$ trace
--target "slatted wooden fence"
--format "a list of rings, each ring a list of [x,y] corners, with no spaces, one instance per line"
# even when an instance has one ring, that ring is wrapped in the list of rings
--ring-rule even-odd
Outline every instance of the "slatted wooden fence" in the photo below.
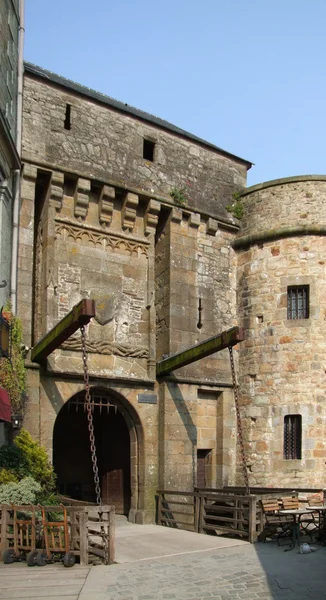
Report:
[[[68,520],[69,540],[70,549],[75,555],[80,557],[80,564],[84,566],[88,565],[91,559],[95,556],[107,561],[108,564],[112,564],[115,559],[115,511],[114,507],[104,505],[100,507],[96,506],[66,506]],[[6,548],[13,547],[14,543],[14,530],[13,509],[12,505],[0,505],[0,561],[2,553]],[[36,525],[41,531],[42,527],[40,507],[36,506],[23,505],[16,508],[22,513],[27,515],[33,511],[37,511]],[[56,513],[55,521],[61,521],[60,515],[63,515],[63,507],[62,506],[50,506],[44,507],[46,513]]]
[[[185,529],[200,533],[207,533],[213,531],[218,534],[232,534],[247,539],[251,542],[255,542],[260,531],[262,518],[260,508],[257,504],[256,497],[251,495],[233,495],[228,493],[188,492],[158,490],[158,501],[157,520],[158,524],[181,529]]]
[[[161,525],[203,533],[215,532],[217,535],[226,534],[239,536],[253,543],[257,540],[259,534],[263,531],[265,520],[261,504],[261,498],[280,498],[284,496],[296,496],[302,506],[308,506],[310,499],[319,495],[326,505],[326,490],[319,488],[276,488],[256,487],[250,488],[250,494],[246,494],[246,489],[242,487],[230,487],[204,489],[196,488],[194,492],[188,492],[165,490],[159,490],[157,494],[157,523]]]

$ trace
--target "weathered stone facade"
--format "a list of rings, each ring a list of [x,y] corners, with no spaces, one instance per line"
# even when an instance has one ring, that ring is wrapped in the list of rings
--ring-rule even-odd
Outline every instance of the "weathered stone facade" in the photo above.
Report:
[[[155,492],[159,488],[190,490],[197,484],[197,463],[205,455],[204,478],[208,487],[243,483],[236,448],[237,431],[228,350],[223,351],[157,379],[156,364],[162,358],[189,347],[235,325],[243,326],[247,337],[235,353],[238,366],[242,414],[251,485],[299,485],[320,485],[323,476],[325,426],[323,349],[324,331],[324,255],[323,196],[326,178],[302,178],[269,183],[242,191],[244,216],[240,223],[227,211],[235,192],[245,189],[247,168],[251,165],[160,120],[29,65],[25,74],[22,203],[20,227],[19,306],[27,345],[32,346],[82,298],[96,299],[97,314],[86,330],[91,389],[100,411],[105,397],[108,416],[103,415],[99,446],[102,489],[123,493],[118,471],[126,467],[104,461],[114,423],[111,408],[122,417],[128,431],[127,474],[130,499],[121,501],[122,510],[128,510],[131,519],[142,522],[153,518]],[[72,484],[86,497],[90,480],[75,463],[75,481],[64,454],[80,443],[80,457],[88,453],[79,408],[84,387],[81,338],[76,333],[51,355],[42,367],[28,362],[29,402],[24,424],[46,446],[58,469],[64,491]],[[284,415],[302,415],[302,459],[293,461],[283,459]],[[291,321],[287,319],[287,289],[294,285],[310,286],[310,318]],[[64,417],[70,406],[79,416],[69,421],[71,430],[65,429]],[[62,438],[71,436],[72,446],[63,447]],[[150,142],[150,154],[145,156],[143,141]],[[181,202],[171,193],[174,189],[181,193]]]
[[[96,396],[106,395],[117,410],[124,414],[130,437],[130,518],[141,521],[153,519],[155,492],[159,486],[191,490],[196,483],[197,451],[207,450],[206,485],[232,484],[235,476],[236,436],[231,378],[227,351],[179,370],[170,377],[156,381],[156,362],[166,355],[195,344],[236,324],[236,278],[232,243],[238,223],[226,209],[234,191],[244,188],[248,163],[143,113],[132,114],[128,108],[108,105],[108,98],[88,95],[86,90],[31,67],[26,67],[24,93],[22,210],[20,226],[19,311],[24,327],[26,345],[32,346],[83,297],[96,299],[97,314],[86,330],[91,384]],[[47,447],[55,462],[59,442],[55,425],[65,404],[76,399],[84,387],[80,336],[75,334],[53,353],[41,368],[29,363],[29,403],[24,425]],[[143,158],[143,139],[150,139],[154,145],[153,161]],[[184,206],[178,206],[170,194],[173,188],[181,190],[185,197]]]
[[[324,360],[326,327],[325,256],[326,215],[325,210],[326,176],[310,176],[284,179],[248,188],[242,196],[244,212],[240,231],[234,244],[237,252],[237,282],[239,323],[246,328],[246,340],[240,346],[239,356],[242,410],[246,439],[246,447],[252,485],[279,485],[300,487],[311,486],[323,487],[325,476],[326,399],[325,394],[325,369]],[[288,460],[283,457],[284,419],[285,415],[302,415],[302,460]],[[309,286],[309,318],[290,320],[287,314],[287,291],[290,286]]]
[[[15,171],[21,167],[16,147],[17,113],[17,98],[18,90],[17,81],[18,59],[19,15],[18,0],[2,0],[0,7],[0,307],[5,304],[10,294],[12,227],[13,199],[15,192]]]

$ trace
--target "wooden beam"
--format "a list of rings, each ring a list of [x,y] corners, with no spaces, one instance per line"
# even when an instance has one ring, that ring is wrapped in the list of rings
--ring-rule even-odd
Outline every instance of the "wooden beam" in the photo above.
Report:
[[[95,300],[83,299],[60,321],[32,348],[31,355],[31,360],[38,363],[42,361],[57,348],[83,325],[88,324],[91,318],[95,316]]]
[[[228,347],[233,346],[244,340],[244,330],[236,326],[230,329],[208,339],[188,349],[173,355],[157,363],[157,376],[165,375],[173,371]]]

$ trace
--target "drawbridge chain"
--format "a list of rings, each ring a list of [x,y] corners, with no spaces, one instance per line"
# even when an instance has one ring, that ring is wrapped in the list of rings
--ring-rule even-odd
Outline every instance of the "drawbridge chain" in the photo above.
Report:
[[[89,435],[93,472],[97,506],[102,506],[101,491],[98,469],[98,465],[94,429],[93,419],[91,398],[89,382],[88,364],[87,360],[88,358],[87,353],[86,342],[85,327],[83,324],[80,328],[81,333],[83,368],[84,372],[85,394],[85,403],[87,414]],[[109,564],[108,556],[108,552],[104,527],[102,524],[100,533],[103,542],[104,556],[104,564]],[[99,510],[99,518],[101,522],[103,517],[103,513]]]
[[[242,425],[240,413],[239,400],[238,388],[235,369],[233,353],[233,346],[228,347],[229,350],[231,369],[234,394],[236,412],[237,424],[237,432],[240,450],[242,463],[243,473],[246,490],[246,492],[248,495],[250,491],[249,486],[249,481],[247,465],[243,438]]]

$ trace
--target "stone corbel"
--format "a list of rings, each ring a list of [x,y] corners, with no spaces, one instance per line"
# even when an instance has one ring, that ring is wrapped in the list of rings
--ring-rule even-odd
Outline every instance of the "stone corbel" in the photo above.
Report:
[[[89,203],[89,198],[91,186],[91,181],[86,179],[78,178],[75,191],[74,200],[74,216],[80,220],[85,219],[87,215]]]
[[[99,222],[104,228],[111,223],[112,219],[113,209],[113,201],[115,197],[115,188],[110,186],[104,185],[101,191],[99,202]]]
[[[138,205],[139,199],[138,195],[131,193],[127,193],[124,202],[122,210],[122,228],[131,231],[133,230],[136,218],[136,210]]]
[[[174,207],[172,210],[171,220],[174,222],[180,223],[182,220],[182,209],[180,208]]]
[[[200,226],[200,214],[198,213],[190,213],[189,224],[190,227],[197,228]]]
[[[51,178],[49,189],[49,205],[54,207],[59,213],[61,209],[63,201],[64,185],[64,174],[59,172],[53,172]]]
[[[150,235],[151,233],[155,233],[157,224],[158,222],[159,214],[161,206],[159,202],[153,199],[150,199],[145,213],[144,220],[144,229],[145,235]]]
[[[209,218],[207,222],[206,229],[207,234],[215,236],[216,233],[218,229],[218,223],[215,219],[211,218]]]

